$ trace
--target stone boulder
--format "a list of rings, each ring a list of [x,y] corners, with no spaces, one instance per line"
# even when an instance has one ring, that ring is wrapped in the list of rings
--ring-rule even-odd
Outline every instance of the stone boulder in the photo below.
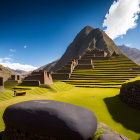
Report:
[[[88,109],[82,107],[67,103],[57,101],[47,100],[31,100],[33,101],[28,101],[22,102],[9,106],[5,111],[3,117],[6,126],[4,137],[6,140],[6,135],[10,134],[10,130],[11,131],[15,129],[16,131],[12,132],[10,137],[12,137],[13,133],[17,131],[18,132],[22,133],[24,137],[27,132],[29,137],[29,135],[36,135],[35,140],[39,136],[43,137],[47,137],[48,136],[58,140],[86,140],[93,135],[97,128],[97,120],[93,112]],[[20,138],[21,139],[25,139],[23,138],[19,136]],[[16,137],[12,139],[16,140]],[[7,130],[8,132],[7,134],[6,132]],[[17,136],[17,134],[14,135]]]
[[[102,123],[98,123],[97,130],[97,131],[95,135],[97,138],[97,140],[130,140],[128,138],[124,136],[119,134],[111,129],[109,129],[111,128],[106,125]]]

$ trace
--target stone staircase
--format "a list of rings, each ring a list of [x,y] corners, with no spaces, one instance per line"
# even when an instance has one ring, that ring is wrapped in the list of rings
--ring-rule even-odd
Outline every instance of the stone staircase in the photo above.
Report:
[[[78,87],[89,87],[94,88],[92,87],[101,88],[120,88],[121,84],[127,80],[131,79],[139,75],[140,75],[140,67],[131,60],[125,56],[123,55],[119,55],[121,56],[113,56],[107,59],[106,58],[102,60],[101,59],[95,60],[92,59],[92,62],[94,66],[94,69],[76,69],[76,67],[68,80],[63,80],[63,82],[66,82],[74,85]],[[87,59],[87,55],[86,58],[84,55],[84,59]],[[92,56],[88,57],[91,58],[91,57]]]

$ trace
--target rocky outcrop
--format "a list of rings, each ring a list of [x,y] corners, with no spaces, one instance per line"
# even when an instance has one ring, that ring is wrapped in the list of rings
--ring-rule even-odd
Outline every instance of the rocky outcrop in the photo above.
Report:
[[[98,123],[98,124],[97,130],[94,136],[95,138],[96,136],[96,140],[130,140],[128,138],[120,134],[119,134],[111,129],[110,128],[110,127],[102,123]],[[93,140],[95,140],[94,137]]]

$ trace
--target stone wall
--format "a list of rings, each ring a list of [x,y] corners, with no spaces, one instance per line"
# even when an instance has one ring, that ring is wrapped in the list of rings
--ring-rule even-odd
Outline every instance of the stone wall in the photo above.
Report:
[[[24,78],[24,80],[36,80],[40,81],[40,84],[52,84],[53,82],[51,75],[49,72],[42,70],[38,71],[35,71],[31,73],[31,74]]]
[[[90,64],[88,65],[84,64],[86,65],[82,64],[84,65],[79,65],[74,69],[86,69],[84,70],[89,69],[93,69],[94,67],[94,66]]]
[[[91,55],[95,57],[106,57],[107,55],[107,53],[103,50],[98,49],[95,49],[91,50],[90,52],[90,50],[86,52],[86,55]]]
[[[79,59],[79,64],[92,64],[92,62],[93,64],[92,59],[81,59],[80,61]]]
[[[23,80],[21,84],[23,86],[40,86],[40,81],[38,80]]]
[[[21,81],[21,75],[12,74],[10,78],[8,79],[10,80],[17,81],[17,80]]]
[[[140,87],[134,87],[130,88],[122,86],[120,90],[120,94],[119,97],[120,97],[122,101],[131,106],[135,108],[136,108],[140,109]]]
[[[70,73],[62,74],[55,73],[53,74],[52,75],[52,79],[55,80],[66,80],[70,78],[71,74]]]
[[[109,57],[96,57],[92,58],[92,60],[109,60],[111,58]]]
[[[17,80],[17,75],[11,75],[10,81],[11,80]]]
[[[61,69],[56,72],[58,73],[72,73],[72,68],[71,67],[67,69]]]
[[[81,58],[83,59],[87,59],[98,60],[109,60],[111,58],[109,57],[96,57],[89,55],[85,55]]]
[[[49,84],[47,85],[52,84],[53,84],[53,81],[52,76],[50,72],[44,71],[44,84]]]
[[[0,91],[3,91],[4,90],[4,86],[3,77],[0,77]]]

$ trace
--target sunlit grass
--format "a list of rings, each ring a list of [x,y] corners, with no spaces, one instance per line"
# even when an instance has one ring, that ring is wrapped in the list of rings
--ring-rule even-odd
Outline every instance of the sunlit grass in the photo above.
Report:
[[[16,97],[13,96],[13,91],[9,90],[5,90],[5,91],[0,93],[0,130],[4,130],[4,124],[2,118],[2,116],[6,107],[13,104],[23,101],[32,100],[44,99],[49,100],[54,100],[61,101],[74,104],[80,106],[87,108],[93,111],[95,114],[98,120],[98,122],[102,122],[108,125],[114,130],[126,136],[132,140],[137,140],[140,135],[140,124],[139,126],[140,111],[132,108],[121,102],[118,96],[119,92],[119,88],[88,88],[82,88],[74,87],[68,84],[61,82],[57,82],[50,86],[52,87],[51,88],[55,90],[48,89],[50,88],[31,87],[30,86],[31,90],[26,90],[27,94],[26,96]],[[22,87],[25,88],[27,87]],[[87,118],[88,120],[88,115]]]

